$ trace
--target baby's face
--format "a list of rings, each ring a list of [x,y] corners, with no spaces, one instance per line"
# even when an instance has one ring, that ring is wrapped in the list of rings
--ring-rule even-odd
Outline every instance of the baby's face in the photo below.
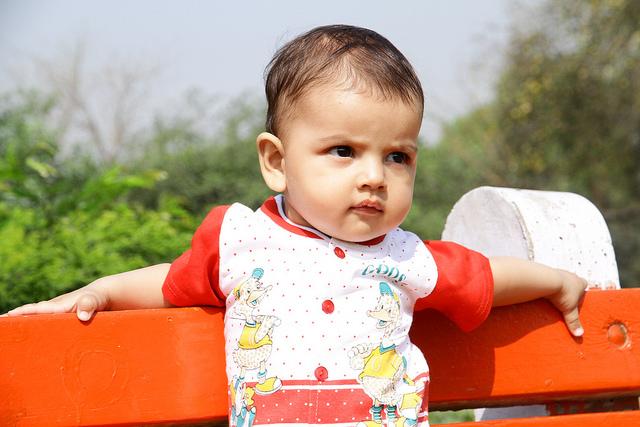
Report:
[[[417,158],[417,139],[421,122],[421,112],[418,106],[396,101],[383,101],[371,95],[354,90],[344,90],[327,87],[319,87],[311,90],[295,104],[293,114],[285,122],[280,136],[284,146],[284,167],[286,180],[285,209],[289,219],[301,225],[311,226],[332,237],[347,241],[363,242],[385,234],[403,221],[411,206]]]

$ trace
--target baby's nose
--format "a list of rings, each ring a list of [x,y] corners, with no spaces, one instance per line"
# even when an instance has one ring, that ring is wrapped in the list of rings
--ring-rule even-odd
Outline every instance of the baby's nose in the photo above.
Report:
[[[362,163],[362,167],[360,171],[360,175],[358,185],[362,188],[368,188],[377,190],[385,188],[385,180],[384,165],[378,161],[367,161]]]

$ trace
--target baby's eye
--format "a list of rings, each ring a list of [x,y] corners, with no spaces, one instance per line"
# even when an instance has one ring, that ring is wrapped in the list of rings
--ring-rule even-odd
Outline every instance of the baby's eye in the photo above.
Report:
[[[329,151],[330,154],[335,155],[339,157],[352,157],[353,155],[353,150],[351,147],[347,146],[338,146],[331,148]]]
[[[406,153],[400,152],[392,152],[387,156],[387,160],[388,160],[392,162],[401,164],[408,163],[409,159],[409,157]]]

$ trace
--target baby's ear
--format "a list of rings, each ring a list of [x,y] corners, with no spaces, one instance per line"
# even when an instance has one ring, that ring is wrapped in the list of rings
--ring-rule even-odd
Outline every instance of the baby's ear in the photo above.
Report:
[[[256,142],[262,176],[268,187],[274,191],[280,193],[285,191],[286,187],[286,182],[284,158],[284,149],[281,140],[273,134],[267,132],[263,132],[257,136]]]

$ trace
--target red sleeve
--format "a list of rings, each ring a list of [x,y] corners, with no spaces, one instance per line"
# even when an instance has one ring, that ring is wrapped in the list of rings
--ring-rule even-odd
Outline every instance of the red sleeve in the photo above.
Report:
[[[465,331],[469,331],[480,325],[487,317],[491,309],[493,298],[493,277],[488,259],[483,255],[453,242],[433,241],[424,241],[435,260],[438,272],[438,279],[434,290],[429,296],[419,299],[416,304],[416,310],[428,308],[433,308],[441,312],[457,324],[459,328]]]
[[[223,218],[229,206],[220,206],[211,210],[196,231],[192,239],[191,247],[174,261],[171,266],[162,288],[164,297],[172,304],[176,306],[195,306],[199,305],[225,307],[225,297],[219,287],[219,239]]]

